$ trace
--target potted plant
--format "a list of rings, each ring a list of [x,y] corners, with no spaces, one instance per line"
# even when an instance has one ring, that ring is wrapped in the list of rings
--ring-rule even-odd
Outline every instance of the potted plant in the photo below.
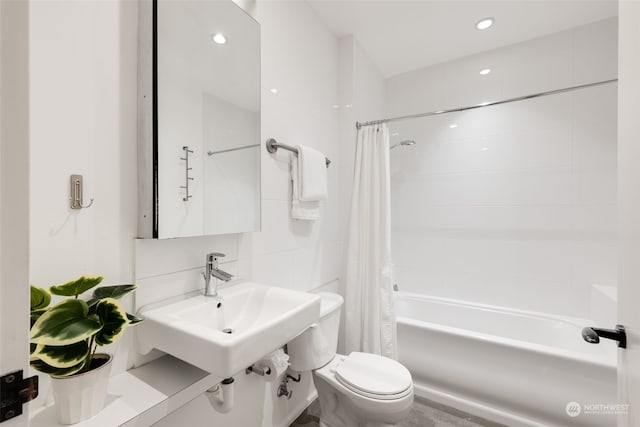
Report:
[[[111,367],[112,355],[107,353],[96,353],[97,347],[111,344],[119,338],[127,327],[143,320],[125,312],[118,300],[138,288],[134,285],[119,285],[95,287],[103,281],[102,276],[90,277],[82,276],[65,284],[51,286],[48,290],[31,285],[31,323],[30,338],[31,350],[30,363],[33,368],[51,376],[58,421],[63,424],[73,424],[90,418],[103,409]],[[52,295],[70,297],[50,306]],[[83,293],[94,288],[92,297],[86,301],[78,297]]]

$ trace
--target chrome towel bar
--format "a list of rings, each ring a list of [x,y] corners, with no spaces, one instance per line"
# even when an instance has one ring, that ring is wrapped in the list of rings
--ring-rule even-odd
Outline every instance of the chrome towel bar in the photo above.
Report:
[[[284,144],[278,143],[275,139],[271,138],[266,141],[266,148],[269,153],[273,153],[277,152],[278,148],[281,148],[298,154],[298,149],[294,147]],[[331,162],[331,160],[325,157],[326,167],[328,168]]]

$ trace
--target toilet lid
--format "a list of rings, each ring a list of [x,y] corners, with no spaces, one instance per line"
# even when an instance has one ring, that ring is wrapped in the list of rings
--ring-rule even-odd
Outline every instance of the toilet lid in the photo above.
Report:
[[[406,392],[411,388],[412,380],[410,372],[401,364],[394,360],[378,355],[356,352],[352,352],[336,369],[335,373],[338,381],[353,391],[366,396],[381,399],[393,399]]]

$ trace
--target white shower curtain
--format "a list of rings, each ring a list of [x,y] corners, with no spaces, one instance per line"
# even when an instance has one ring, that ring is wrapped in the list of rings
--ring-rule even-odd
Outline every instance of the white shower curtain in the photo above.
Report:
[[[393,300],[390,241],[390,185],[389,162],[389,132],[386,124],[378,126],[366,126],[359,129],[357,139],[347,258],[346,300],[345,304],[346,346],[347,354],[353,351],[362,351],[377,354],[397,359],[396,322]]]

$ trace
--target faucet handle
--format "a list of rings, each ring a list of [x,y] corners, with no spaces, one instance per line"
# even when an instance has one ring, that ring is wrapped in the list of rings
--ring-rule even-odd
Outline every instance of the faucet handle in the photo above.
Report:
[[[225,257],[225,254],[221,253],[213,252],[212,253],[208,253],[206,257],[208,263],[214,263],[214,268],[217,268],[217,259],[220,258]]]

